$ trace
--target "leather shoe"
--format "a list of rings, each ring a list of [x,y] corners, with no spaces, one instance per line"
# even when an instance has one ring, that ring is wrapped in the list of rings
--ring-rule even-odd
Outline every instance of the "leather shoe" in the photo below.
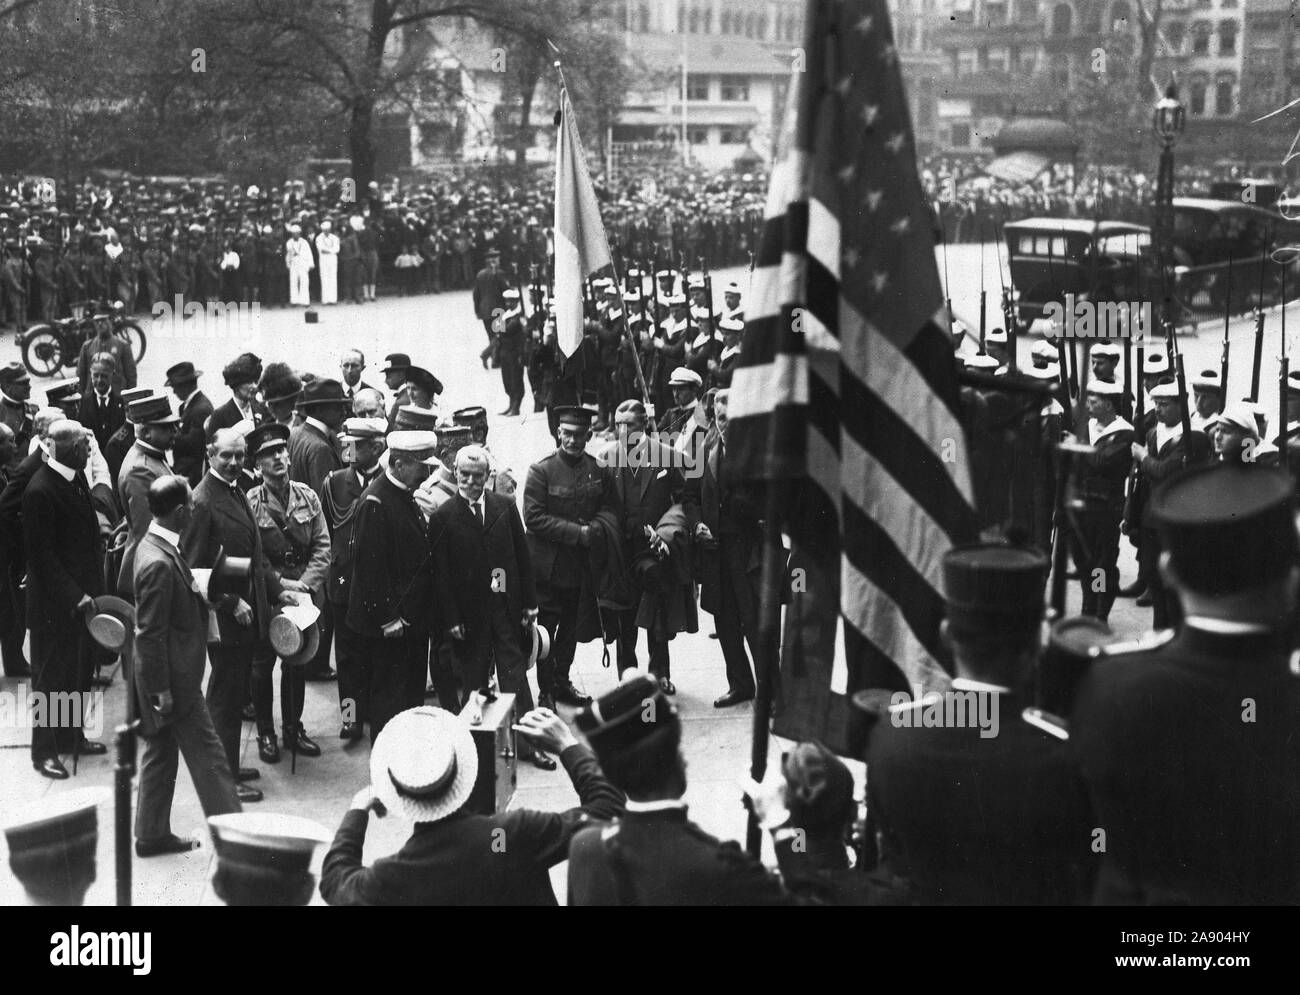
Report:
[[[676,688],[672,681],[667,677],[659,677],[659,682],[660,688],[665,695],[676,695]]]
[[[242,803],[253,803],[261,801],[263,797],[262,791],[244,784],[236,784],[236,790],[237,798]]]
[[[260,759],[264,762],[270,764],[275,764],[279,762],[281,757],[276,735],[273,733],[258,736],[258,751]]]
[[[534,753],[530,760],[533,766],[540,770],[549,771],[553,771],[557,769],[557,761],[546,753],[538,751]]]
[[[592,700],[591,696],[584,694],[573,685],[571,681],[566,680],[555,683],[552,689],[552,696],[555,701],[575,706],[581,706],[589,704]]]
[[[197,840],[180,838],[173,834],[168,836],[152,840],[135,840],[135,850],[137,857],[146,858],[163,855],[189,852],[201,848]]]
[[[715,708],[724,708],[755,699],[754,691],[744,693],[730,690],[715,700],[713,704]]]
[[[78,753],[83,756],[95,756],[104,755],[109,751],[105,743],[82,739],[77,749]]]
[[[69,772],[58,757],[52,757],[33,764],[35,770],[47,778],[55,780],[69,779]]]
[[[303,727],[301,725],[284,729],[284,746],[301,756],[314,757],[319,757],[322,753],[320,746],[307,736]]]
[[[364,734],[360,724],[356,722],[345,722],[342,727],[339,736],[340,740],[349,741],[359,739]]]
[[[239,767],[235,774],[235,780],[240,783],[260,779],[260,772],[258,769],[249,767]]]
[[[556,700],[553,694],[549,691],[539,691],[538,702],[538,707],[547,709],[554,711],[556,707]]]

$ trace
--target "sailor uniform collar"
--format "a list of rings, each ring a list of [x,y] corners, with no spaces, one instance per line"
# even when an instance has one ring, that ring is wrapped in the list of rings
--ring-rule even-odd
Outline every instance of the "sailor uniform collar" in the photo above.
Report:
[[[1133,426],[1123,418],[1118,416],[1104,427],[1094,418],[1089,420],[1089,430],[1090,442],[1094,445],[1102,439],[1110,435],[1123,431],[1133,431]]]
[[[720,354],[719,361],[721,362],[726,360],[732,356],[738,354],[741,350],[741,346],[739,344],[732,346],[724,347]]]
[[[1176,424],[1172,426],[1168,426],[1158,423],[1154,430],[1155,434],[1156,448],[1157,453],[1164,448],[1166,444],[1177,441],[1181,438],[1182,432],[1182,428],[1181,424]]]
[[[712,333],[701,330],[697,334],[692,343],[692,349],[698,349],[709,343],[713,338]]]

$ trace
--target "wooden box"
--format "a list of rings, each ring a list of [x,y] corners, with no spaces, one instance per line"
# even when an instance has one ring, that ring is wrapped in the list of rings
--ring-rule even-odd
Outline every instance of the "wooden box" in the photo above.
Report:
[[[477,748],[479,767],[475,786],[466,807],[468,811],[484,814],[504,812],[512,799],[517,783],[517,761],[516,734],[512,728],[515,721],[515,694],[501,692],[496,699],[484,706],[482,724],[470,728]]]

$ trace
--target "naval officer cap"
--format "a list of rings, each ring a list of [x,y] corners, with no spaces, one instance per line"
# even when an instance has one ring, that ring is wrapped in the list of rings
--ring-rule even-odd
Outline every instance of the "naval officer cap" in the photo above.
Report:
[[[440,464],[436,454],[438,447],[438,436],[434,431],[420,430],[398,430],[389,433],[387,437],[388,448],[391,452],[416,459],[431,466]]]
[[[996,543],[986,543],[957,548],[947,552],[942,561],[944,589],[949,625],[959,634],[1010,630],[1020,632],[1034,629],[1043,618],[1044,591],[1049,565],[1048,558],[1036,549]]]
[[[355,441],[382,439],[388,434],[388,424],[384,418],[376,417],[353,417],[345,420],[343,436],[346,440]]]
[[[1231,594],[1283,578],[1296,564],[1300,546],[1290,502],[1292,485],[1286,474],[1259,466],[1231,463],[1187,472],[1166,482],[1152,494],[1152,515],[1178,581],[1190,590],[1212,596]]]
[[[671,372],[668,382],[669,386],[690,386],[699,389],[703,383],[702,377],[696,372],[686,367],[678,367]]]
[[[594,409],[584,406],[564,406],[556,409],[557,425],[570,425],[584,429],[589,429],[598,414]]]

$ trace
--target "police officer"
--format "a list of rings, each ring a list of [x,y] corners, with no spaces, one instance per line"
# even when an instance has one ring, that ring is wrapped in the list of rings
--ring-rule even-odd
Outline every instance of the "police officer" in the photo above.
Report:
[[[1073,552],[1081,583],[1083,603],[1082,613],[1106,621],[1118,592],[1118,569],[1119,531],[1124,509],[1124,489],[1131,465],[1134,428],[1117,413],[1122,391],[1118,383],[1093,378],[1087,386],[1088,441],[1097,451],[1078,460],[1077,485],[1083,507],[1076,516],[1079,533]]]
[[[1096,899],[1101,904],[1198,905],[1267,905],[1300,903],[1300,754],[1295,747],[1295,716],[1300,713],[1300,689],[1291,666],[1300,554],[1288,480],[1278,471],[1238,464],[1188,471],[1155,490],[1152,513],[1165,550],[1161,565],[1186,614],[1176,633],[1125,647],[1112,645],[1082,680],[1070,722],[1072,738],[1106,841]]]
[[[882,867],[907,881],[915,904],[1082,904],[1090,896],[1093,819],[1082,778],[1068,750],[1064,723],[1025,712],[1024,692],[1038,658],[1048,558],[1038,550],[985,543],[948,552],[942,564],[946,611],[942,637],[952,650],[957,675],[950,688],[933,697],[894,694],[888,709],[877,693],[857,694],[853,702],[873,719],[866,755],[869,770],[868,807],[877,823]]]
[[[270,421],[254,429],[247,439],[248,450],[262,476],[262,483],[248,491],[248,499],[266,557],[279,576],[282,589],[307,594],[319,606],[323,602],[331,549],[327,525],[319,498],[308,485],[289,479],[289,427]],[[268,764],[278,763],[280,755],[272,712],[272,674],[277,654],[263,641],[253,654],[252,693],[257,725],[259,757]],[[299,755],[320,757],[320,747],[306,735],[301,719],[305,698],[304,668],[281,663],[281,711],[285,744]]]
[[[580,706],[592,700],[572,685],[568,675],[576,649],[576,627],[582,588],[591,586],[588,551],[601,534],[592,522],[599,512],[614,510],[610,483],[595,457],[584,452],[595,413],[589,408],[569,406],[557,410],[558,451],[530,467],[525,486],[524,515],[538,587],[541,623],[554,634],[551,656],[539,665],[539,701],[549,708],[557,701]]]

